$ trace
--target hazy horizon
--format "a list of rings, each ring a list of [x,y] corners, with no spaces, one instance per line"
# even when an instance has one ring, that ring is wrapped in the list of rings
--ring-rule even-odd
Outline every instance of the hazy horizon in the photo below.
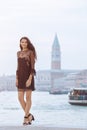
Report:
[[[15,74],[16,69],[17,65],[17,59],[16,54],[19,49],[19,41],[22,36],[27,36],[35,46],[37,53],[38,59],[36,63],[36,70],[41,70],[50,69],[51,65],[51,51],[53,42],[55,35],[56,32],[57,34],[60,45],[61,51],[61,68],[64,69],[87,69],[87,62],[86,58],[87,52],[87,6],[87,0],[41,0],[14,0],[16,1],[8,0],[9,1],[4,0],[2,1],[0,0],[0,46],[1,44],[0,51],[0,75],[7,74]]]

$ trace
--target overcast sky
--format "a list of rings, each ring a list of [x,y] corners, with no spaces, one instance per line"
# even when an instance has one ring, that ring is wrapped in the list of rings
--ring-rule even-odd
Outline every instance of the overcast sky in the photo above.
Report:
[[[31,42],[35,45],[37,52],[38,59],[36,63],[36,68],[37,70],[50,69],[51,57],[51,50],[55,34],[56,32],[57,34],[61,49],[61,65],[62,69],[87,69],[87,58],[86,60],[87,54],[87,0],[13,0],[0,0],[0,75],[7,74],[5,75],[11,74],[15,74],[16,67],[17,65],[16,54],[19,49],[19,41],[22,36],[26,36],[30,38]]]

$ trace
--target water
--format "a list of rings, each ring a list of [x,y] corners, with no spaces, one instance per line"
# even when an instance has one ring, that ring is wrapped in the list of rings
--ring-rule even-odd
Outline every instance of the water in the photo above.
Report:
[[[87,128],[87,107],[85,106],[78,106],[70,105],[68,102],[68,96],[66,95],[51,95],[47,92],[33,92],[32,99],[33,100],[32,104],[31,113],[33,113],[35,117],[35,122],[34,120],[33,125],[45,125],[50,126],[67,127],[83,128]],[[7,92],[0,92],[0,126],[13,126],[18,125],[18,126],[22,125],[24,114],[23,110],[22,110],[17,98],[17,92],[9,92],[5,91]]]

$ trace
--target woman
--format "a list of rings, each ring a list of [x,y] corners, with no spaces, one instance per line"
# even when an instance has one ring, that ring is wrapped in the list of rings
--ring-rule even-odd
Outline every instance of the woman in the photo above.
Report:
[[[35,65],[36,53],[35,49],[33,45],[27,37],[22,37],[20,40],[20,48],[21,50],[17,52],[18,65],[16,73],[16,84],[18,91],[18,98],[21,105],[23,109],[25,114],[24,116],[24,120],[23,124],[26,125],[31,124],[32,120],[34,120],[34,116],[30,113],[30,110],[32,102],[31,100],[32,92],[33,91],[35,90],[34,83],[34,75],[36,74],[35,69]],[[26,100],[24,100],[24,96],[26,93]]]

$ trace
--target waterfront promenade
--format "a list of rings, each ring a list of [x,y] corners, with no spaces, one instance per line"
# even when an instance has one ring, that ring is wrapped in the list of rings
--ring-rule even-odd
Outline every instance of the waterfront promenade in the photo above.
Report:
[[[86,128],[64,128],[60,127],[62,128],[58,127],[54,127],[42,126],[0,126],[0,130],[87,130]]]

